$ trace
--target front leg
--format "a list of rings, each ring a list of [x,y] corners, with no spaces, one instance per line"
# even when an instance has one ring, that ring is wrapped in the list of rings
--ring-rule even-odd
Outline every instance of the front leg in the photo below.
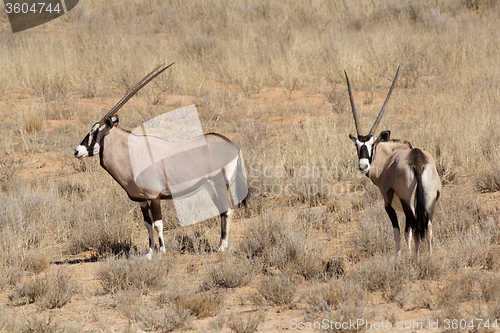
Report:
[[[154,236],[154,227],[149,203],[146,201],[139,203],[144,220],[144,223],[148,231],[149,239],[149,250],[147,254],[146,253],[146,258],[150,260],[152,259],[152,256],[155,249]]]
[[[146,221],[144,223],[148,230],[149,240],[149,250],[145,257],[150,260],[151,260],[155,249],[154,236],[154,229],[153,225]]]
[[[161,211],[161,203],[159,199],[156,199],[151,201],[150,209],[151,211],[154,223],[153,222],[153,227],[157,229],[159,239],[160,253],[166,253],[165,246],[163,231],[163,223]]]

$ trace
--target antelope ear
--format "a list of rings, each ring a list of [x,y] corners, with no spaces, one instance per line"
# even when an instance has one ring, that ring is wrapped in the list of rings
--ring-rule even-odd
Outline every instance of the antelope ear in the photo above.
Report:
[[[390,140],[390,131],[386,130],[386,131],[381,132],[377,139],[376,140],[377,144],[379,142],[386,142]]]
[[[109,129],[113,128],[117,123],[118,125],[119,120],[117,115],[115,115],[113,116],[105,119],[105,123]]]
[[[355,144],[357,140],[357,137],[351,134],[349,134],[349,137]]]

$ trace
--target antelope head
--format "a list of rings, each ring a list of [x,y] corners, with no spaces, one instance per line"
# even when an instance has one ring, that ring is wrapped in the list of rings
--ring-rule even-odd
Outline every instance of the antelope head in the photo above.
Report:
[[[359,160],[358,165],[359,170],[363,172],[368,173],[370,169],[375,146],[380,142],[387,142],[390,138],[390,131],[383,131],[375,140],[374,135],[383,116],[384,112],[389,100],[398,77],[399,71],[399,66],[398,69],[387,96],[377,118],[368,135],[362,135],[358,116],[356,110],[348,77],[346,72],[344,71],[347,82],[350,101],[356,128],[357,136],[350,134],[349,137],[355,143]]]
[[[82,141],[75,149],[75,157],[80,158],[97,155],[100,153],[101,144],[103,139],[118,122],[119,120],[116,112],[132,97],[141,89],[161,73],[174,64],[173,63],[165,67],[164,66],[165,64],[160,65],[148,74],[132,88],[124,96],[101,120],[93,125],[90,131]]]

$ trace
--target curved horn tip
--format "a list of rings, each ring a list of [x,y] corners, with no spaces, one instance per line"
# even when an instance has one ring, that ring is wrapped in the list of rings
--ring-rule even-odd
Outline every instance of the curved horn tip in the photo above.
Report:
[[[397,71],[385,100],[383,105],[375,122],[371,129],[369,134],[373,136],[383,116],[386,107],[388,103],[397,80],[400,66],[399,65]]]

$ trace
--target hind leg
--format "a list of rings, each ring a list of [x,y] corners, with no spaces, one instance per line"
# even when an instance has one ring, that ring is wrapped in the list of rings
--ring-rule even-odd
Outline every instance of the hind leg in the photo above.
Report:
[[[221,234],[220,243],[218,249],[219,251],[223,251],[227,248],[228,244],[228,238],[229,230],[231,222],[231,218],[233,213],[233,209],[229,209],[228,211],[220,214],[221,222]]]
[[[401,258],[401,238],[399,225],[396,212],[391,205],[386,203],[385,208],[386,211],[391,221],[393,228],[395,243],[396,243],[397,259],[400,260]]]
[[[401,200],[401,202],[406,219],[405,234],[407,244],[409,252],[409,256],[411,259],[411,239],[413,238],[415,242],[415,259],[419,258],[418,257],[418,253],[419,241],[415,236],[413,231],[415,230],[416,222],[415,216],[412,207],[408,204]]]
[[[427,240],[428,244],[429,255],[432,255],[432,238],[433,234],[432,229],[432,223],[433,215],[436,203],[440,195],[440,192],[438,191],[434,200],[432,200],[432,203],[427,209],[429,220],[428,224],[428,228],[426,231],[425,236]]]
[[[429,255],[432,255],[432,224],[430,220],[429,219],[428,227],[426,231],[425,232],[425,236],[427,240],[428,246]]]

